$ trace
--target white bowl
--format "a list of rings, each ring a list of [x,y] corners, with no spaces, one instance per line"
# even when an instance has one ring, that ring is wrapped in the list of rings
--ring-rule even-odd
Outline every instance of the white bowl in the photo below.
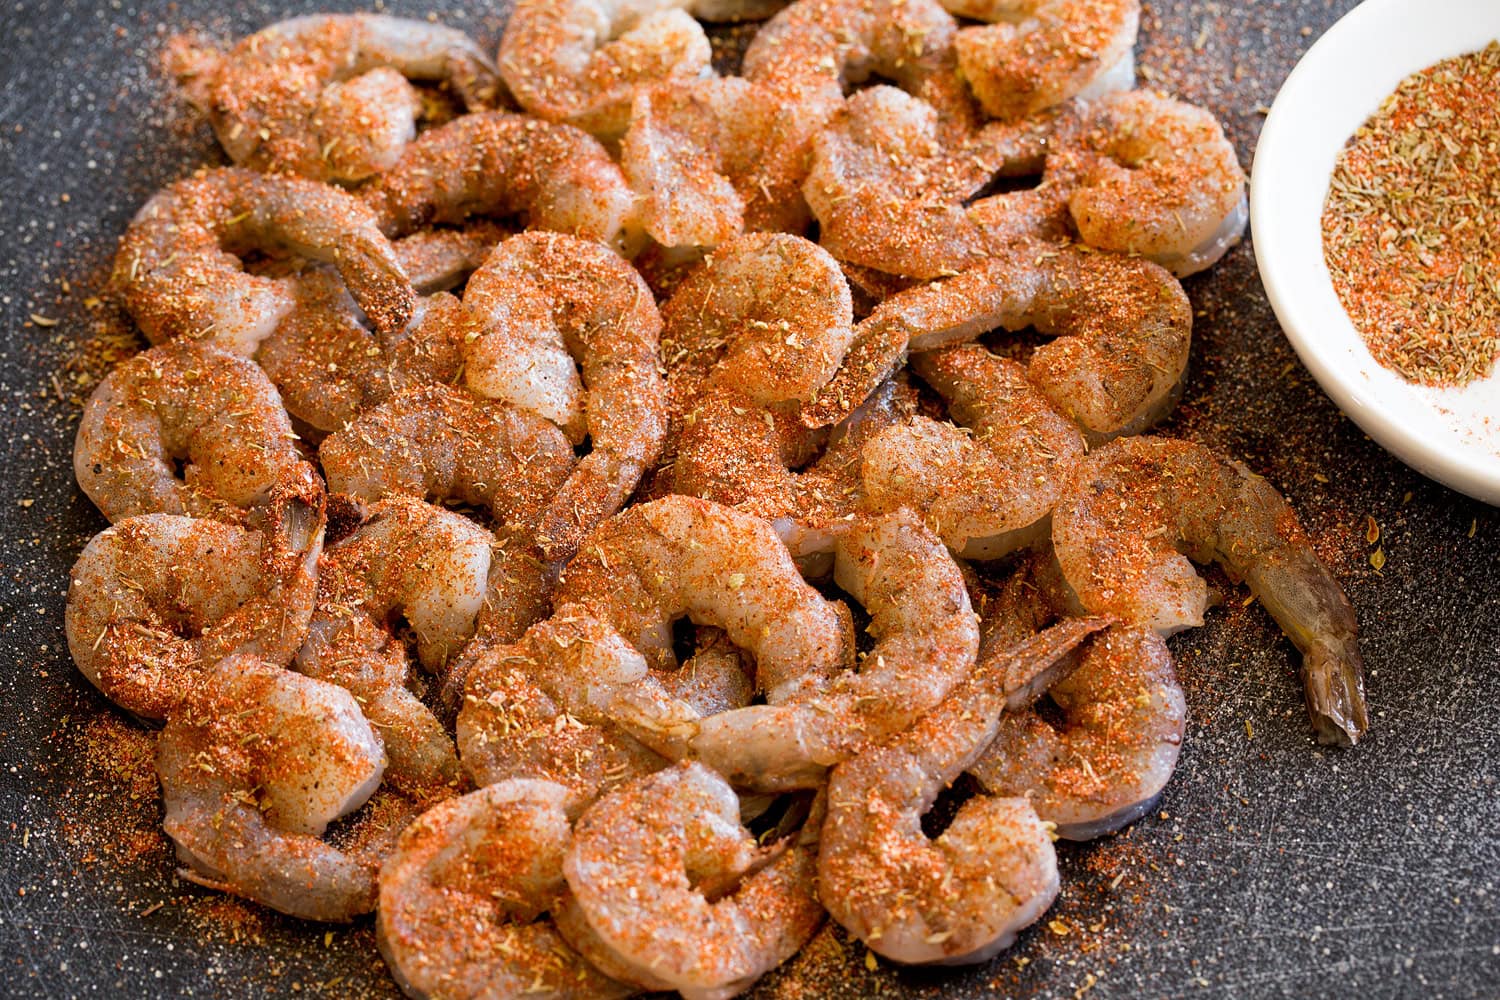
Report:
[[[1322,252],[1321,215],[1336,157],[1354,132],[1405,77],[1440,60],[1480,49],[1500,36],[1500,0],[1367,0],[1337,23],[1304,56],[1278,94],[1261,135],[1252,170],[1251,219],[1255,251],[1265,289],[1285,333],[1306,366],[1334,401],[1375,440],[1422,474],[1488,503],[1500,505],[1500,370],[1461,389],[1428,388],[1410,383],[1375,361],[1337,298]]]

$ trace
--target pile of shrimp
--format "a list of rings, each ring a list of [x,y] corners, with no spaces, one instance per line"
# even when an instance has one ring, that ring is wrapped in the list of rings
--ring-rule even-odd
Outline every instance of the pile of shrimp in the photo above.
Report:
[[[120,241],[113,288],[152,346],[112,371],[87,402],[74,451],[77,482],[111,524],[85,547],[71,574],[65,631],[78,668],[106,699],[159,731],[157,757],[166,825],[187,879],[308,920],[347,921],[372,913],[389,970],[411,997],[614,996],[669,989],[691,998],[733,997],[796,953],[828,918],[893,963],[974,964],[1008,947],[1063,891],[1054,841],[1116,832],[1152,807],[1177,765],[1188,709],[1165,637],[1201,624],[1214,594],[1194,562],[1246,583],[1301,653],[1305,703],[1320,742],[1353,745],[1368,726],[1355,614],[1283,496],[1244,465],[1191,442],[1146,434],[1175,407],[1187,371],[1193,311],[1178,278],[1212,265],[1244,229],[1244,178],[1234,150],[1211,113],[1132,86],[1139,0],[518,0],[496,53],[451,27],[373,14],[301,16],[234,43],[176,46],[170,64],[232,164],[198,168],[145,203]],[[715,73],[703,21],[762,20],[735,77]],[[922,816],[966,772],[975,791],[938,836],[924,834]]]

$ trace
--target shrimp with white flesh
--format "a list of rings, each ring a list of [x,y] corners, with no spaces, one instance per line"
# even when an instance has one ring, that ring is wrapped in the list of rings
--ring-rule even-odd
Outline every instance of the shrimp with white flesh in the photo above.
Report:
[[[204,673],[226,656],[244,652],[275,663],[288,663],[304,640],[314,605],[317,561],[322,548],[325,502],[320,486],[311,478],[301,483],[277,487],[267,506],[264,530],[169,514],[152,514],[123,519],[90,540],[71,570],[64,625],[70,651],[81,672],[110,700],[140,717],[162,719],[199,684]]]
[[[1209,590],[1189,560],[1217,562],[1231,578],[1244,581],[1303,656],[1302,673],[1307,710],[1320,742],[1353,746],[1369,727],[1355,613],[1341,588],[1312,550],[1311,542],[1289,504],[1272,485],[1243,466],[1195,443],[1143,437],[1120,439],[1092,453],[1076,470],[1053,515],[1053,542],[1062,571],[1084,608],[1167,633],[1202,624]]]
[[[926,280],[952,275],[980,264],[1025,238],[1058,241],[1067,236],[1066,186],[1051,168],[1048,152],[1067,131],[1073,120],[1063,113],[1015,123],[997,123],[951,135],[935,107],[893,86],[876,86],[850,96],[812,144],[810,169],[801,190],[820,226],[819,242],[842,262],[901,277]],[[982,197],[970,203],[995,178],[1039,174],[1044,178],[1038,187]]]
[[[1086,105],[1085,128],[1061,151],[1062,171],[1071,174],[1068,208],[1082,242],[1098,248],[1148,257],[1182,278],[1212,265],[1241,239],[1249,215],[1245,178],[1234,147],[1211,112],[1144,90],[1109,95]]]
[[[795,688],[783,688],[769,704],[727,712],[702,720],[691,742],[692,754],[742,787],[764,790],[819,786],[830,766],[901,731],[944,699],[973,667],[979,641],[978,626],[960,570],[941,542],[909,511],[862,519],[836,540],[834,580],[872,616],[869,631],[876,641],[855,669],[830,677],[812,675]]]
[[[205,112],[224,149],[234,163],[260,170],[346,183],[359,182],[392,166],[415,135],[421,100],[408,80],[445,82],[471,111],[493,105],[501,90],[494,66],[487,54],[464,32],[423,21],[372,14],[318,14],[281,21],[243,39],[226,52],[181,45],[169,54],[171,67],[190,102]]]
[[[1006,120],[1023,119],[1074,97],[1089,98],[1135,86],[1133,48],[1139,28],[1141,0],[939,0],[954,15],[989,23],[959,30],[955,43],[960,69],[989,116]]]
[[[323,440],[319,453],[330,490],[373,501],[392,494],[461,502],[490,509],[498,525],[533,525],[575,467],[572,447],[558,429],[543,418],[450,386],[431,384],[402,392]]]
[[[1193,310],[1178,281],[1161,267],[1146,260],[1068,246],[1023,244],[964,274],[891,296],[860,324],[845,365],[825,389],[817,405],[804,409],[803,420],[813,427],[846,414],[901,363],[907,350],[918,352],[969,341],[992,329],[1021,330],[1030,327],[1055,338],[1036,349],[1027,365],[1027,376],[1057,411],[1077,424],[1091,443],[1141,431],[1163,417],[1176,404],[1188,363]]]
[[[415,633],[417,654],[427,671],[437,673],[470,637],[488,589],[493,535],[462,516],[411,498],[394,497],[371,506],[363,523],[351,534],[328,547],[320,560],[317,606],[310,623],[308,637],[296,656],[296,668],[302,673],[343,686],[359,697],[367,719],[382,733],[390,763],[388,777],[420,787],[452,783],[460,776],[454,742],[410,686],[408,655],[404,643],[391,632],[390,620],[399,613]]]
[[[1057,896],[1060,883],[1051,836],[1027,799],[978,796],[964,803],[945,831],[931,841],[922,831],[921,819],[943,791],[979,758],[994,736],[1005,713],[1028,704],[1068,665],[1068,655],[1104,622],[1074,618],[983,662],[935,709],[885,745],[865,751],[833,768],[828,787],[828,813],[821,832],[818,860],[819,895],[832,917],[874,952],[905,964],[966,964],[982,962],[1011,945],[1017,932],[1037,920]]]
[[[390,235],[406,235],[436,223],[461,223],[473,215],[521,216],[527,228],[563,232],[612,245],[622,242],[626,225],[634,216],[633,195],[619,167],[599,141],[573,127],[500,112],[482,112],[463,116],[426,132],[408,146],[400,161],[361,192],[381,220],[381,228]]]
[[[688,705],[702,717],[747,706],[753,701],[755,674],[754,661],[735,646],[721,628],[696,627],[694,651],[675,671],[659,671],[655,673],[656,680],[670,695]]]
[[[1058,837],[1086,841],[1129,825],[1152,808],[1175,769],[1185,729],[1186,705],[1166,643],[1152,629],[1115,626],[1096,639],[1071,675],[1055,683],[1046,693],[1056,712],[1012,711],[1001,718],[997,735],[970,771],[990,795],[1029,797],[1041,821],[1055,824]],[[1051,586],[1027,563],[993,599],[981,604],[981,659],[1025,640],[1054,618],[1058,599],[1048,592]]]
[[[630,121],[631,101],[638,89],[656,82],[691,80],[711,74],[711,45],[703,29],[689,12],[692,0],[517,0],[506,26],[498,54],[499,71],[522,108],[541,119],[574,125],[604,140],[619,139]]]
[[[156,763],[165,809],[164,827],[185,867],[177,873],[187,881],[240,896],[304,920],[347,921],[376,907],[377,887],[375,868],[321,840],[329,823],[360,808],[379,785],[386,764],[381,740],[365,719],[355,698],[344,689],[244,655],[224,658],[171,714],[157,741]]]
[[[253,362],[206,345],[182,341],[143,351],[117,366],[99,384],[85,404],[74,445],[73,466],[80,487],[110,521],[152,513],[215,515],[263,505],[277,483],[313,478],[312,466],[297,451],[296,436],[275,386]]]
[[[646,979],[679,991],[688,1000],[720,1000],[742,993],[761,976],[792,956],[816,932],[824,916],[814,885],[815,848],[804,842],[774,844],[764,849],[740,823],[740,801],[725,780],[700,764],[684,763],[625,785],[599,800],[580,817],[562,867],[582,918],[618,961]]]
[[[561,863],[572,838],[571,821],[579,807],[565,787],[546,781],[508,780],[435,805],[407,827],[380,871],[376,942],[394,978],[407,996],[427,1000],[503,1000],[537,994],[581,1000],[607,1000],[629,996],[635,990],[608,979],[568,948],[547,916],[567,890]]]
[[[464,702],[456,723],[461,764],[479,786],[516,778],[544,779],[564,785],[580,802],[589,802],[622,782],[666,768],[669,761],[616,723],[615,710],[627,711],[654,695],[657,706],[673,700],[652,682],[644,659],[613,629],[581,611],[564,607],[559,614],[532,627],[518,643],[486,646],[468,669]],[[684,734],[696,713],[680,702],[678,727]],[[669,726],[659,726],[650,733],[662,743],[671,738]],[[632,687],[642,687],[642,701],[633,701]]]
[[[404,327],[411,317],[416,295],[390,243],[381,232],[370,209],[354,196],[316,181],[287,176],[269,176],[235,168],[204,170],[163,190],[146,203],[129,224],[115,258],[112,281],[121,290],[124,304],[150,341],[157,344],[180,336],[205,340],[238,354],[251,355],[295,305],[295,278],[247,274],[238,254],[251,250],[293,254],[334,265],[359,306],[377,330],[390,331]]]
[[[888,512],[904,507],[923,512],[925,520],[955,554],[966,559],[997,559],[1049,534],[1048,517],[1070,469],[1086,452],[1081,431],[1056,411],[1027,378],[1024,366],[975,346],[961,346],[919,354],[912,359],[912,368],[948,402],[950,417],[962,427],[920,416],[885,429],[867,443],[862,454],[862,479],[868,509]]]
[[[600,244],[561,234],[532,232],[506,239],[469,280],[462,302],[484,322],[484,330],[467,346],[464,380],[472,390],[548,419],[578,445],[587,437],[591,449],[557,490],[538,527],[538,542],[549,561],[570,559],[585,534],[624,505],[645,471],[659,458],[667,431],[666,386],[658,370],[662,320],[651,291],[631,265]]]
[[[679,616],[723,629],[735,645],[756,657],[757,687],[774,703],[822,676],[831,677],[851,664],[853,653],[852,623],[847,607],[825,599],[804,581],[770,523],[721,505],[685,496],[671,496],[629,508],[594,530],[565,571],[556,598],[557,607],[573,604],[614,628],[657,671],[677,668],[671,627]]]

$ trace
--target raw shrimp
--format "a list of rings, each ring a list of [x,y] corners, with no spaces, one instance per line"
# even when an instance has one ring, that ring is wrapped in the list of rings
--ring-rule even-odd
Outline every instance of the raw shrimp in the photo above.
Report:
[[[929,841],[920,820],[942,791],[972,765],[992,739],[1006,710],[1023,706],[1044,690],[1066,655],[1103,622],[1073,619],[982,663],[939,706],[886,745],[868,750],[834,768],[828,787],[828,813],[822,831],[818,860],[819,897],[836,921],[875,952],[904,964],[964,964],[982,962],[1010,945],[1018,931],[1038,919],[1056,897],[1059,885],[1055,854],[1048,831],[1025,798],[976,797],[964,803],[944,833]]]
[[[122,292],[124,303],[151,342],[158,343],[181,336],[212,339],[217,346],[249,356],[295,305],[295,278],[247,274],[237,253],[252,249],[288,253],[334,264],[357,303],[378,331],[393,331],[406,326],[414,308],[415,292],[370,209],[353,196],[318,182],[287,176],[267,176],[234,167],[202,171],[159,192],[135,216],[122,239],[114,264],[113,281]]]
[[[1188,560],[1215,561],[1234,579],[1243,579],[1303,655],[1302,674],[1308,711],[1320,742],[1353,745],[1365,732],[1368,722],[1355,613],[1340,587],[1318,559],[1294,512],[1273,486],[1241,465],[1194,443],[1142,437],[1121,439],[1095,452],[1079,465],[1053,514],[1053,539],[1061,568],[1083,607],[1166,633],[1202,624],[1209,591]]]
[[[1062,170],[1072,175],[1068,206],[1082,241],[1098,248],[1145,256],[1181,277],[1208,268],[1241,239],[1248,217],[1245,177],[1233,148],[1215,117],[1205,110],[1145,90],[1105,96],[1087,107],[1086,126],[1076,140],[1067,144]]]
[[[583,535],[622,506],[646,471],[659,457],[667,431],[665,385],[658,370],[661,318],[650,290],[633,267],[604,246],[562,234],[532,232],[506,239],[471,278],[464,294],[464,306],[483,320],[483,331],[467,346],[464,378],[470,389],[546,418],[564,431],[575,445],[588,438],[591,449],[557,490],[538,527],[538,542],[549,561],[572,557]]]
[[[785,547],[767,522],[724,506],[685,496],[671,496],[624,510],[590,535],[564,574],[556,600],[559,607],[573,603],[612,627],[657,670],[676,667],[672,646],[672,622],[684,614],[697,624],[721,627],[736,645],[756,656],[758,689],[774,702],[819,676],[832,676],[848,664],[853,652],[848,609],[826,600],[804,582]]]
[[[670,694],[693,708],[701,717],[748,706],[753,701],[755,672],[753,661],[734,645],[722,629],[711,627],[696,627],[694,653],[674,671],[657,671],[655,676],[660,685]]]
[[[392,498],[372,506],[356,531],[329,547],[320,560],[317,604],[306,639],[295,659],[299,672],[344,686],[359,698],[367,718],[382,734],[390,762],[389,777],[402,784],[421,787],[454,783],[460,774],[453,741],[410,686],[408,655],[404,643],[391,632],[390,621],[399,613],[415,634],[417,654],[426,669],[436,674],[471,635],[488,590],[493,536],[466,518],[411,498]]]
[[[299,455],[293,430],[275,386],[253,362],[208,346],[183,341],[149,349],[118,365],[96,388],[85,405],[75,442],[73,464],[79,486],[110,521],[151,513],[205,515],[264,504],[277,482],[312,477],[312,467]]]
[[[205,112],[227,154],[235,163],[265,171],[291,173],[320,180],[355,183],[391,167],[414,136],[421,100],[407,79],[447,83],[470,111],[494,104],[500,88],[492,61],[464,32],[427,22],[374,14],[318,14],[281,21],[240,41],[227,52],[181,45],[169,54],[170,66],[190,101]]]
[[[959,30],[955,43],[961,72],[987,113],[995,118],[1012,120],[1025,118],[1074,97],[1091,98],[1115,90],[1130,90],[1134,84],[1133,49],[1139,26],[1141,0],[939,0],[952,14],[991,23]]]
[[[470,666],[463,707],[458,715],[457,735],[463,767],[480,786],[514,778],[537,778],[561,783],[581,802],[590,802],[615,785],[664,768],[670,762],[615,724],[614,709],[627,706],[631,686],[650,682],[644,660],[612,629],[583,612],[567,609],[530,629],[519,643],[486,647]]]
[[[523,109],[547,121],[570,123],[606,140],[619,138],[629,124],[632,98],[638,89],[658,81],[681,81],[710,75],[712,50],[707,35],[687,10],[692,0],[518,0],[508,20],[497,57],[501,74]]]
[[[919,511],[951,550],[965,559],[997,559],[1049,533],[1048,517],[1068,471],[1085,454],[1084,438],[1073,424],[1057,413],[1026,376],[1024,367],[973,345],[921,353],[912,359],[912,368],[947,400],[950,416],[968,431],[921,416],[883,430],[865,446],[862,456],[862,480],[870,509],[891,511],[904,507]]]
[[[725,780],[699,764],[684,763],[624,786],[598,801],[580,819],[562,865],[567,882],[586,925],[621,963],[647,979],[677,990],[688,1000],[717,1000],[735,995],[795,953],[816,931],[824,916],[814,888],[815,851],[810,844],[800,842],[761,848],[752,834],[740,825],[740,802]]]
[[[405,235],[435,223],[460,223],[472,215],[521,215],[528,228],[564,232],[614,245],[625,240],[624,228],[634,215],[634,197],[623,174],[606,149],[587,134],[570,126],[543,122],[525,116],[495,112],[469,114],[423,134],[409,146],[399,162],[362,192],[388,234]]]
[[[1062,114],[949,134],[936,108],[894,87],[876,86],[852,95],[817,136],[802,191],[820,225],[820,241],[839,261],[895,276],[926,280],[950,275],[980,264],[1021,239],[1042,238],[1055,242],[1067,236],[1066,187],[1047,154],[1073,121]],[[1038,174],[1044,175],[1038,187],[977,198],[993,178]]]
[[[578,805],[565,788],[546,781],[509,780],[439,804],[408,826],[381,870],[376,942],[394,977],[408,996],[452,1000],[493,1000],[542,993],[550,997],[601,1000],[629,995],[633,990],[605,977],[567,947],[546,915],[567,891],[562,872],[563,856],[571,840],[571,822]]]
[[[548,421],[498,402],[483,400],[461,389],[432,384],[402,392],[323,440],[319,453],[331,491],[375,501],[388,494],[457,501],[489,508],[498,524],[533,525],[574,468],[574,454],[565,437]]]
[[[319,839],[330,822],[360,808],[379,785],[385,764],[381,741],[361,713],[355,698],[343,689],[244,655],[224,658],[171,715],[158,740],[156,762],[165,808],[164,828],[176,845],[182,879],[241,896],[304,920],[347,921],[376,907],[376,870]]]
[[[288,663],[304,639],[314,603],[317,561],[322,548],[325,502],[320,487],[310,478],[301,484],[280,486],[272,492],[265,531],[168,514],[153,514],[124,519],[90,540],[71,571],[65,623],[69,648],[79,669],[106,697],[139,716],[158,720],[170,713],[222,657],[245,652],[276,663]]]
[[[909,510],[860,520],[837,539],[833,579],[866,609],[875,643],[856,669],[830,677],[811,675],[796,687],[782,687],[766,706],[753,706],[703,719],[691,743],[693,754],[739,785],[764,790],[818,786],[828,767],[901,731],[943,699],[973,666],[980,637],[961,571],[941,543]]]
[[[1191,306],[1179,283],[1161,267],[1141,259],[1071,247],[1023,244],[962,275],[891,296],[858,326],[857,341],[838,376],[825,389],[819,405],[803,411],[803,420],[814,426],[839,417],[864,398],[899,363],[906,350],[921,351],[970,340],[997,326],[1012,331],[1032,327],[1056,338],[1033,352],[1026,374],[1054,408],[1080,426],[1091,442],[1140,431],[1165,415],[1176,402],[1188,361],[1192,320]]]

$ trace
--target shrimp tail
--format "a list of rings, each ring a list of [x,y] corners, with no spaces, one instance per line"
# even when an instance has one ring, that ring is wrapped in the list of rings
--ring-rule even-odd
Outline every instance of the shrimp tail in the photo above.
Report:
[[[976,668],[976,672],[994,670],[999,678],[999,691],[1005,695],[1007,709],[1014,711],[1027,707],[1054,685],[1066,678],[1082,661],[1089,637],[1111,626],[1111,620],[1100,617],[1066,619],[1017,645],[1004,650]]]
[[[385,336],[395,336],[407,327],[416,309],[416,292],[390,245],[382,241],[356,239],[338,250],[336,265],[351,293],[378,332]]]
[[[1310,647],[1305,654],[1302,671],[1307,709],[1319,742],[1327,745],[1354,746],[1368,728],[1368,712],[1365,697],[1361,656],[1355,647],[1320,642]]]

